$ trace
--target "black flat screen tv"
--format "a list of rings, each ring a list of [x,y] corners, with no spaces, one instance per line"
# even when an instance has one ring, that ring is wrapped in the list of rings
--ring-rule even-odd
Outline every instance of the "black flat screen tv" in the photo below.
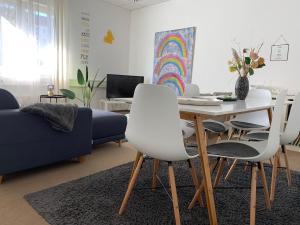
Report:
[[[136,86],[141,83],[144,83],[144,77],[142,76],[121,75],[113,74],[107,74],[107,81],[106,96],[108,99],[113,98],[131,98],[133,97]]]

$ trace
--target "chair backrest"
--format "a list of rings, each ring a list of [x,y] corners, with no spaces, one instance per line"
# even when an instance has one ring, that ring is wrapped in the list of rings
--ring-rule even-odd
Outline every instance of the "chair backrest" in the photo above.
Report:
[[[296,139],[299,134],[300,128],[300,91],[296,96],[292,106],[291,109],[288,120],[287,125],[282,135],[281,136],[281,144],[284,145],[290,144],[292,142]]]
[[[250,123],[257,124],[262,126],[269,127],[270,126],[268,113],[267,110],[262,110],[264,111],[259,111],[255,112],[240,114],[236,116],[233,120],[236,121]],[[260,101],[260,102],[265,101],[266,103],[270,103],[272,100],[271,92],[269,90],[263,89],[251,89],[246,99],[246,101],[249,100],[256,99]]]
[[[0,87],[0,110],[7,109],[18,109],[20,107],[16,99],[11,93],[4,89],[1,89]]]
[[[260,156],[260,161],[265,160],[267,160],[274,156],[278,150],[280,142],[280,132],[281,124],[282,120],[281,119],[284,111],[285,101],[287,92],[288,91],[285,90],[281,91],[277,98],[276,103],[274,107],[272,122],[266,147]]]
[[[188,97],[193,98],[191,97],[199,96],[200,94],[199,86],[195,84],[185,84],[185,88],[184,97]]]
[[[135,90],[126,132],[126,137],[128,140],[137,150],[154,158],[167,161],[176,161],[185,159],[189,159],[187,154],[184,146],[183,137],[180,125],[180,118],[178,106],[177,97],[173,90],[167,86],[146,84],[139,84]]]

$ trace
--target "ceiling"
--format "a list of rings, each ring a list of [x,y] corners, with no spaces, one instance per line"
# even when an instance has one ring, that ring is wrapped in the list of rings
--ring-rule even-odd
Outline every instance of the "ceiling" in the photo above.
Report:
[[[134,0],[102,0],[104,1],[120,7],[131,10],[137,9],[152,5],[157,4],[168,1],[169,0],[137,0],[135,3]]]

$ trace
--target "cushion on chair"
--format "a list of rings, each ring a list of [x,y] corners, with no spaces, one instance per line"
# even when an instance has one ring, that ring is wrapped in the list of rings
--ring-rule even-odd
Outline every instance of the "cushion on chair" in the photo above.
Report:
[[[251,128],[264,128],[264,126],[256,124],[244,122],[238,121],[230,121],[230,123],[237,127],[248,129]]]
[[[227,131],[227,128],[223,125],[217,122],[211,121],[203,121],[203,125],[206,130],[216,133],[222,133]]]
[[[251,133],[248,133],[248,134],[244,136],[244,139],[252,141],[259,141],[268,140],[269,134],[268,132],[255,132]]]
[[[19,105],[16,99],[11,93],[6,90],[0,88],[0,110],[5,109],[18,109],[19,107]]]
[[[236,142],[222,142],[217,144],[209,145],[207,148],[208,154],[214,155],[218,155],[224,157],[241,157],[241,158],[245,157],[245,158],[249,157],[253,157],[259,155],[259,152],[255,149],[252,147],[245,144],[240,143]]]
[[[127,124],[127,120],[126,116],[123,115],[118,113],[111,112],[98,110],[93,110],[93,116],[92,123],[93,125],[92,130],[93,140],[101,139],[120,135],[124,135],[126,128]]]

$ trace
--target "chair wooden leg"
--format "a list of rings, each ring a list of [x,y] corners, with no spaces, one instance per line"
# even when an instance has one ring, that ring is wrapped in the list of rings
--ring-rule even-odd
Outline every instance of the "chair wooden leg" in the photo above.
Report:
[[[235,159],[232,164],[225,177],[225,180],[229,179],[229,178],[234,170],[238,161],[239,160]]]
[[[280,154],[279,152],[276,156],[277,162],[278,160],[277,167],[277,175],[279,172],[279,170],[281,166],[281,161]]]
[[[256,198],[257,180],[257,165],[255,165],[252,167],[251,182],[251,191],[250,208],[250,225],[255,225],[256,203]]]
[[[195,190],[197,191],[199,187],[199,182],[195,167],[194,166],[191,160],[189,159],[188,161],[190,170],[191,172],[191,174],[194,186],[195,186]],[[198,196],[197,194],[198,200],[198,201],[201,207],[204,207],[204,204],[201,193]]]
[[[270,165],[273,166],[273,163],[271,157],[269,160]]]
[[[268,209],[270,210],[271,208],[270,197],[269,195],[267,183],[265,173],[264,166],[262,162],[260,162],[259,165],[259,170],[261,178],[263,189],[265,199],[265,203],[267,208]]]
[[[130,178],[132,177],[135,169],[141,156],[142,156],[142,153],[141,152],[137,152],[135,160],[133,164],[133,165]]]
[[[288,157],[286,149],[286,148],[283,144],[282,148],[282,152],[284,156],[286,170],[288,182],[288,186],[291,186],[292,182],[291,172],[290,169],[289,164]]]
[[[222,135],[224,134],[220,133],[219,134],[216,142],[218,143],[218,142],[222,141]]]
[[[176,225],[180,225],[181,224],[180,220],[180,216],[178,200],[177,192],[176,187],[176,183],[175,179],[174,170],[172,165],[170,162],[168,169],[169,178],[169,182],[171,187],[172,198],[174,214],[175,218]]]
[[[192,209],[195,205],[198,200],[198,195],[201,195],[204,190],[204,179],[201,183],[200,187],[199,187],[194,195],[194,196],[190,204],[189,205],[188,209]],[[212,163],[211,161],[210,166],[210,170],[212,174],[213,169],[216,167],[219,162],[218,160],[215,164],[214,162]]]
[[[232,129],[229,135],[228,136],[228,140],[231,140],[234,134],[235,130],[236,129]]]
[[[158,159],[154,159],[153,161],[153,165],[152,178],[152,191],[155,191],[156,190],[157,182],[157,174],[159,167],[160,161]]]
[[[272,170],[271,186],[270,189],[270,201],[273,202],[275,197],[275,189],[276,185],[277,171],[278,167],[277,169],[278,162],[277,157],[276,159],[278,153],[277,152],[274,158]]]
[[[223,171],[226,161],[226,159],[225,158],[221,158],[220,160],[220,164],[215,178],[213,185],[213,187],[216,187],[219,183],[220,182]]]
[[[138,175],[142,165],[143,161],[144,160],[143,155],[141,155],[138,162],[133,174],[132,178],[131,178],[129,183],[128,188],[125,195],[123,200],[119,211],[119,215],[123,214],[124,211],[128,202],[130,195],[136,183]]]
[[[4,180],[4,176],[0,176],[0,184],[2,184]]]

